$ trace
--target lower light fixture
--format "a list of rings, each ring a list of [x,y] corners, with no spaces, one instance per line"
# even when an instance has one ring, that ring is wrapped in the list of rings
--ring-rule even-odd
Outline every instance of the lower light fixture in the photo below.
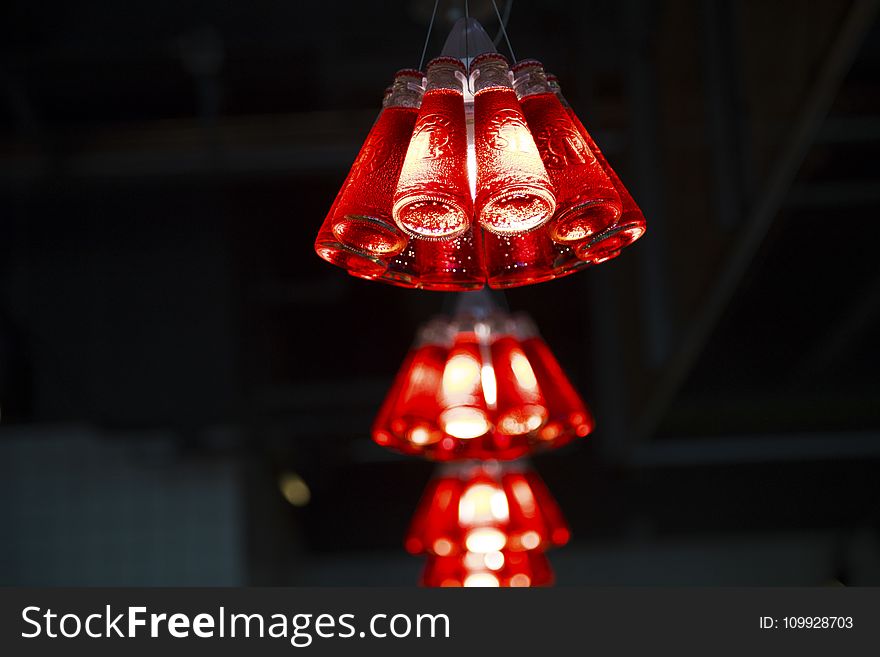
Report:
[[[544,551],[568,543],[570,531],[557,504],[538,475],[522,461],[510,462],[466,462],[444,465],[428,486],[419,504],[405,540],[405,547],[412,554],[425,554],[428,558],[422,580],[424,586],[544,586],[552,583],[553,576]]]

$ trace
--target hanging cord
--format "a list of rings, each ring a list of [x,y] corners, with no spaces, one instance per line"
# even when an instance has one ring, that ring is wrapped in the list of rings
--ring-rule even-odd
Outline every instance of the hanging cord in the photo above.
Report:
[[[422,71],[427,50],[439,3],[439,0],[435,0],[431,17],[429,23],[428,29],[421,56],[418,68],[419,71]]]
[[[515,64],[517,61],[507,33],[505,22],[502,18],[497,5],[496,0],[492,0],[492,4],[496,15],[498,19],[501,31],[507,44],[508,50],[510,51],[512,63]],[[508,12],[508,20],[509,18],[509,10]],[[511,0],[510,4],[512,4],[512,0]]]
[[[503,16],[499,26],[505,27],[508,24],[512,10],[513,0],[507,0],[504,11],[502,12]],[[500,27],[493,40],[494,46],[498,47],[502,38],[503,33],[501,27]]]
[[[466,18],[465,31],[465,41],[466,59],[469,67],[470,64],[469,49],[469,37],[468,37],[470,28],[469,25],[469,9],[468,0],[464,0],[465,20]]]

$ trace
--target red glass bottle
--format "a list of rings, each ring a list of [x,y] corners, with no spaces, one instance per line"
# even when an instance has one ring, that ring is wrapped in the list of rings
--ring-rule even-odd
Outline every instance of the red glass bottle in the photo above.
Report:
[[[535,230],[517,235],[501,235],[488,232],[484,234],[485,259],[489,285],[497,290],[548,281],[555,277],[554,266],[556,255],[554,243],[549,237],[545,227],[540,227]]]
[[[570,537],[570,530],[557,504],[538,475],[533,472],[509,471],[502,476],[502,483],[509,507],[510,522],[507,528],[508,538],[507,548],[515,551],[544,550],[566,544]]]
[[[480,289],[485,285],[486,277],[482,245],[483,234],[476,226],[472,226],[460,236],[444,240],[412,240],[415,253],[419,284],[422,289],[440,291],[464,291]]]
[[[443,408],[440,403],[439,394],[449,352],[448,337],[446,325],[433,323],[426,326],[420,333],[419,339],[398,374],[374,423],[372,434],[375,442],[412,454],[421,453],[427,446],[437,442],[443,437],[439,422]]]
[[[334,234],[332,228],[334,218],[341,198],[349,181],[350,173],[337,195],[318,233],[314,246],[316,253],[327,262],[343,268],[354,274],[367,278],[383,275],[387,264],[369,252],[341,243]]]
[[[468,184],[466,164],[467,138],[461,81],[456,74],[463,75],[466,69],[458,59],[441,57],[433,60],[427,65],[427,85],[415,126],[406,154],[393,203],[393,217],[398,226],[409,235],[423,239],[447,239],[462,234],[470,225],[473,207]]]
[[[576,391],[549,348],[525,318],[520,318],[521,347],[528,359],[545,399],[548,411],[548,420],[538,433],[539,439],[556,447],[566,444],[575,438],[587,436],[594,428],[594,421],[586,405]]]
[[[506,59],[498,53],[486,53],[475,58],[470,65],[474,88],[474,139],[476,159],[476,189],[475,210],[478,223],[488,231],[502,235],[518,234],[536,228],[550,219],[557,207],[553,188],[512,87],[509,68]]]
[[[460,525],[458,521],[459,505],[464,484],[458,477],[441,477],[431,480],[423,495],[408,529],[405,540],[405,548],[412,554],[421,554],[425,553],[444,556],[460,552],[461,536]]]
[[[483,360],[477,335],[469,331],[462,331],[456,336],[444,367],[439,397],[442,408],[439,418],[440,425],[445,433],[460,440],[470,440],[486,434],[491,428],[483,386]]]
[[[571,530],[558,505],[543,480],[533,471],[526,471],[523,475],[531,490],[538,508],[540,508],[549,532],[547,538],[550,545],[557,547],[567,544],[571,537]]]
[[[643,214],[631,195],[562,94],[557,77],[547,76],[548,83],[571,119],[576,128],[588,145],[602,168],[611,181],[621,200],[622,213],[617,223],[589,240],[578,245],[576,250],[578,257],[595,264],[599,264],[617,256],[622,248],[628,246],[641,237],[646,232],[646,222]]]
[[[516,91],[526,118],[556,191],[557,210],[549,226],[553,240],[565,243],[581,242],[595,236],[616,223],[622,211],[620,199],[611,181],[602,168],[597,158],[548,84],[542,65],[534,60],[525,60],[514,68]]]
[[[380,281],[403,288],[419,288],[419,279],[416,266],[416,240],[410,239],[402,252],[390,260],[387,267],[379,273],[368,273],[349,271],[352,276],[368,280]]]
[[[511,335],[501,335],[491,343],[492,362],[496,384],[496,398],[495,425],[498,432],[510,436],[521,436],[537,431],[547,419],[547,408],[532,367],[516,339]]]
[[[401,252],[407,243],[407,238],[392,220],[392,201],[421,100],[422,72],[406,69],[397,72],[390,92],[383,102],[383,109],[369,133],[351,170],[349,182],[342,195],[333,222],[333,232],[340,242],[368,252],[385,261]]]

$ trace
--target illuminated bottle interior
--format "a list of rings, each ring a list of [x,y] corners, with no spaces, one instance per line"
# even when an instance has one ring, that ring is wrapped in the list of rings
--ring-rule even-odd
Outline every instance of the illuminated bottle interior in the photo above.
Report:
[[[509,68],[505,58],[497,53],[485,53],[475,58],[470,66],[474,95],[474,128],[476,179],[475,211],[478,222],[487,231],[500,234],[513,234],[525,232],[536,228],[551,218],[556,206],[554,191],[511,84]]]
[[[463,94],[458,74],[464,73],[464,66],[459,60],[448,57],[439,57],[428,63],[426,88],[414,129],[406,154],[394,199],[392,212],[395,222],[404,232],[421,239],[448,239],[464,233],[470,225],[473,208],[467,176],[467,143]]]

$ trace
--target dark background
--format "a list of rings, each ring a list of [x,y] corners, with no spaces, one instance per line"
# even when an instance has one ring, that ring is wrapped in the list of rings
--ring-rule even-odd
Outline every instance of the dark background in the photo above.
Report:
[[[433,466],[387,453],[368,440],[370,422],[420,323],[441,310],[445,296],[359,281],[320,260],[311,249],[314,236],[368,129],[395,69],[417,65],[433,0],[378,2],[6,2],[0,11],[0,579],[6,585],[413,584],[422,562],[403,553],[400,539]],[[876,1],[729,0],[500,2],[517,56],[539,58],[560,77],[566,94],[648,216],[648,235],[616,260],[566,279],[509,292],[510,308],[529,312],[596,414],[598,427],[591,439],[534,460],[573,526],[574,543],[550,555],[561,584],[880,585],[880,257],[880,31]],[[427,56],[436,55],[463,3],[443,0]],[[307,506],[289,505],[278,485],[297,475],[311,488]],[[490,2],[471,0],[470,10],[494,37],[498,28]]]

